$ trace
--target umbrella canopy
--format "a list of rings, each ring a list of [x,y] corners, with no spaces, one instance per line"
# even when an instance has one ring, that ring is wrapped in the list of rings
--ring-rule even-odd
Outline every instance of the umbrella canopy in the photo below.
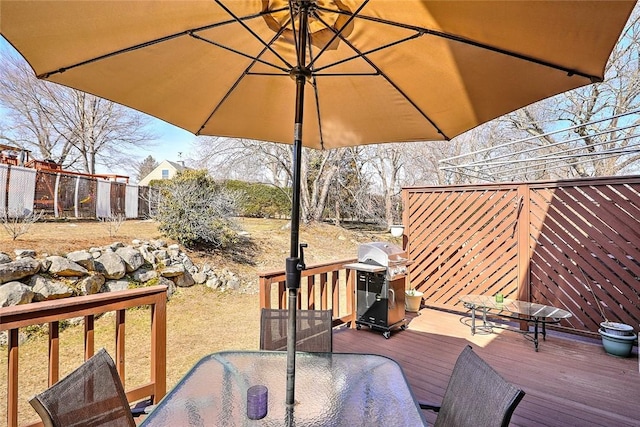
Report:
[[[298,248],[300,165],[301,146],[326,149],[372,143],[449,139],[482,123],[543,98],[603,79],[606,62],[633,8],[636,1],[525,1],[309,0],[101,1],[54,1],[44,2],[1,0],[0,7],[0,33],[28,60],[38,77],[68,86],[138,109],[197,134],[236,137],[294,144],[291,250],[286,262],[289,303],[287,402],[293,408],[295,376],[295,311],[303,259]]]
[[[605,63],[632,9],[634,1],[527,1],[507,2],[485,1],[350,0],[156,1],[60,1],[38,2],[1,0],[0,31],[27,60],[40,77],[130,106],[197,134],[236,137],[292,144],[292,123],[296,86],[289,77],[301,64],[308,73],[308,87],[304,102],[303,145],[315,148],[332,148],[380,142],[447,140],[479,124],[546,97],[603,79]],[[304,3],[309,3],[309,40],[304,64],[298,63],[296,44],[297,14]]]

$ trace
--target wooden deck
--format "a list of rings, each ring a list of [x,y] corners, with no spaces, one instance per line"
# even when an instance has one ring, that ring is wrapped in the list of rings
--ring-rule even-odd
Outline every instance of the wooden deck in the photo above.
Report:
[[[547,340],[540,343],[539,352],[535,353],[533,343],[522,334],[498,329],[496,333],[471,335],[466,322],[470,319],[462,315],[427,309],[422,309],[421,315],[410,318],[409,328],[404,331],[393,332],[390,339],[384,339],[381,333],[364,327],[360,330],[339,328],[334,331],[334,352],[374,353],[391,357],[400,363],[417,399],[433,403],[440,402],[455,360],[464,347],[470,343],[476,352],[507,379],[522,388],[527,393],[516,410],[511,421],[511,426],[636,426],[640,426],[640,379],[637,346],[630,358],[619,358],[606,354],[598,341],[551,332],[547,333]],[[427,421],[432,425],[436,415],[425,410]]]

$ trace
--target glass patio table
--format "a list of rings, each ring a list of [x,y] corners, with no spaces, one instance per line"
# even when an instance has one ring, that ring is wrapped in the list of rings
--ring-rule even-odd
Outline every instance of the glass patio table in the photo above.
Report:
[[[286,352],[248,351],[214,353],[201,359],[165,397],[140,425],[145,427],[166,426],[346,426],[372,426],[399,427],[427,425],[400,366],[394,361],[383,356],[363,354],[321,353],[296,353],[295,405],[290,410],[285,403],[286,375]],[[254,420],[248,417],[247,393],[249,388],[258,385],[267,386],[267,412],[265,418]]]
[[[502,301],[497,301],[495,296],[485,295],[475,295],[471,294],[462,296],[459,298],[465,307],[471,309],[471,315],[472,319],[471,330],[473,336],[477,328],[490,328],[495,325],[489,324],[487,320],[487,313],[489,312],[500,317],[522,321],[530,322],[534,324],[534,332],[533,339],[535,351],[538,352],[538,345],[539,325],[542,325],[542,332],[543,340],[546,340],[546,323],[558,323],[563,319],[572,317],[572,313],[568,311],[555,307],[535,303],[504,298]],[[476,328],[476,310],[481,310],[483,325]],[[528,333],[528,330],[523,333]]]

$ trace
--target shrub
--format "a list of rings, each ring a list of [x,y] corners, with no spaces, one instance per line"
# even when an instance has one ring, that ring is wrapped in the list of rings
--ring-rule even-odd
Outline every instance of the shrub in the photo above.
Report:
[[[109,234],[109,237],[115,237],[123,223],[127,220],[124,214],[118,213],[105,218],[99,218],[98,220],[105,225],[105,227]]]
[[[5,211],[0,218],[3,228],[12,239],[15,240],[20,236],[29,232],[32,225],[40,220],[44,216],[44,211],[37,212],[31,211],[25,209],[23,213]]]
[[[236,242],[237,235],[236,231],[237,226],[233,219],[236,214],[238,204],[241,197],[239,193],[228,190],[208,176],[206,171],[200,170],[187,170],[179,173],[172,179],[163,182],[160,186],[161,200],[154,217],[159,223],[160,230],[168,237],[176,240],[186,247],[224,248]]]
[[[224,184],[227,189],[237,192],[241,192],[245,195],[239,208],[242,215],[249,217],[271,218],[276,217],[287,217],[290,215],[291,205],[290,197],[286,189],[279,188],[274,186],[260,183],[252,183],[234,180],[227,180]]]

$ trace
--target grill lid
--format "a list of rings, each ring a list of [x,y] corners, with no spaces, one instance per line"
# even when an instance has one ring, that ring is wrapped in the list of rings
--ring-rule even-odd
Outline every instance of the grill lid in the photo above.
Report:
[[[386,242],[371,242],[360,245],[358,249],[358,261],[362,263],[375,263],[387,267],[391,265],[406,264],[407,260],[405,252],[399,247],[393,244]]]

